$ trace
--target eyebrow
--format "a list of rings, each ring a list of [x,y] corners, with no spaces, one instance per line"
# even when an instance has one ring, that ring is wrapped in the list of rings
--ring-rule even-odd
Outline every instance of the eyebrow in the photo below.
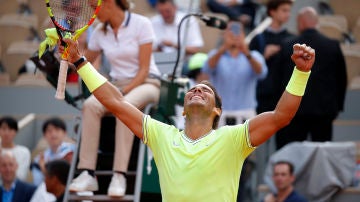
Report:
[[[205,85],[197,85],[188,90],[188,92],[192,91],[193,90],[197,87],[200,87],[201,89],[205,89],[209,90],[213,92],[213,90],[209,87]]]

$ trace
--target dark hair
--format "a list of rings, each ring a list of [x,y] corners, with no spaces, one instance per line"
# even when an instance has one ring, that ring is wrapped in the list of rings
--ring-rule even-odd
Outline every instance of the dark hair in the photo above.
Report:
[[[70,164],[66,160],[60,159],[56,159],[58,160],[53,160],[48,162],[45,166],[47,174],[47,175],[51,176],[55,176],[58,178],[62,185],[66,186],[67,182],[68,174],[69,174]]]
[[[116,0],[115,2],[123,11],[128,10],[129,10],[130,6],[129,2],[127,1],[129,0]]]
[[[282,161],[278,161],[274,164],[273,168],[274,167],[277,165],[284,164],[288,165],[290,174],[293,175],[294,171],[294,166],[291,162],[283,160]]]
[[[215,87],[208,81],[204,80],[205,81],[201,81],[200,84],[203,84],[211,88],[214,93],[215,97],[215,106],[221,110],[222,110],[222,102],[221,98],[218,93]],[[217,128],[219,123],[220,115],[218,116],[216,116],[213,123],[212,128],[215,129]]]
[[[187,74],[188,77],[193,79],[197,79],[196,78],[201,72],[201,68],[198,69],[190,70]]]
[[[175,4],[174,0],[157,0],[157,3],[155,4],[163,4],[168,2],[174,5],[175,5]]]
[[[278,9],[278,7],[279,7],[284,4],[288,4],[292,5],[294,1],[292,0],[269,0],[267,3],[267,15],[270,16],[270,11]]]
[[[7,124],[9,128],[15,130],[17,133],[18,129],[18,125],[17,120],[9,116],[4,116],[6,117],[2,117],[0,120],[0,127],[3,124]]]
[[[59,128],[66,132],[66,126],[65,122],[61,119],[57,117],[53,117],[49,119],[47,119],[43,124],[42,131],[44,134],[49,125],[51,125],[57,128]]]

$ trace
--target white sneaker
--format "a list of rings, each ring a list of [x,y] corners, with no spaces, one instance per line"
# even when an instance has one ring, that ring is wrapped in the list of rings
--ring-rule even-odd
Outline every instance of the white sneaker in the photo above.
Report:
[[[89,174],[87,171],[83,171],[77,178],[73,179],[73,180],[69,187],[69,190],[74,192],[93,191],[97,191],[98,189],[98,183],[96,178],[90,175]]]
[[[114,173],[112,177],[111,182],[109,186],[107,195],[113,197],[120,197],[125,195],[126,187],[126,179],[123,175],[118,173]]]

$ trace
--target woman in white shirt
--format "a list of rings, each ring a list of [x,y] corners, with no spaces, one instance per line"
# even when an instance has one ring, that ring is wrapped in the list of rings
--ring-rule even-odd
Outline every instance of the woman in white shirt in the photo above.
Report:
[[[150,103],[155,103],[158,101],[160,92],[160,80],[157,79],[160,73],[155,64],[152,52],[152,45],[154,38],[154,32],[150,20],[143,16],[128,11],[130,3],[126,0],[103,0],[98,16],[100,22],[94,30],[89,41],[86,57],[89,62],[93,62],[102,52],[111,65],[110,74],[111,80],[125,96],[126,100],[137,108],[141,109]],[[96,167],[97,154],[99,142],[101,117],[109,111],[93,96],[91,96],[84,102],[82,114],[82,134],[78,169],[82,170],[81,174],[75,178],[69,187],[70,191],[96,191],[98,188],[98,184],[94,174]],[[116,119],[115,150],[113,168],[114,173],[108,189],[108,196],[124,196],[126,189],[126,181],[125,174],[127,170],[132,148],[132,144],[134,137],[132,133],[121,121]],[[84,58],[77,62],[81,63],[86,59]]]

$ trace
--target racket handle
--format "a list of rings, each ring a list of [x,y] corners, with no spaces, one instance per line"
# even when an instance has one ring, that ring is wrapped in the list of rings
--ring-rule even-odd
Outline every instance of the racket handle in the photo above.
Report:
[[[57,87],[55,97],[56,99],[63,100],[65,97],[65,93],[66,83],[68,67],[68,62],[65,60],[61,60],[60,64],[60,68],[59,71]]]

